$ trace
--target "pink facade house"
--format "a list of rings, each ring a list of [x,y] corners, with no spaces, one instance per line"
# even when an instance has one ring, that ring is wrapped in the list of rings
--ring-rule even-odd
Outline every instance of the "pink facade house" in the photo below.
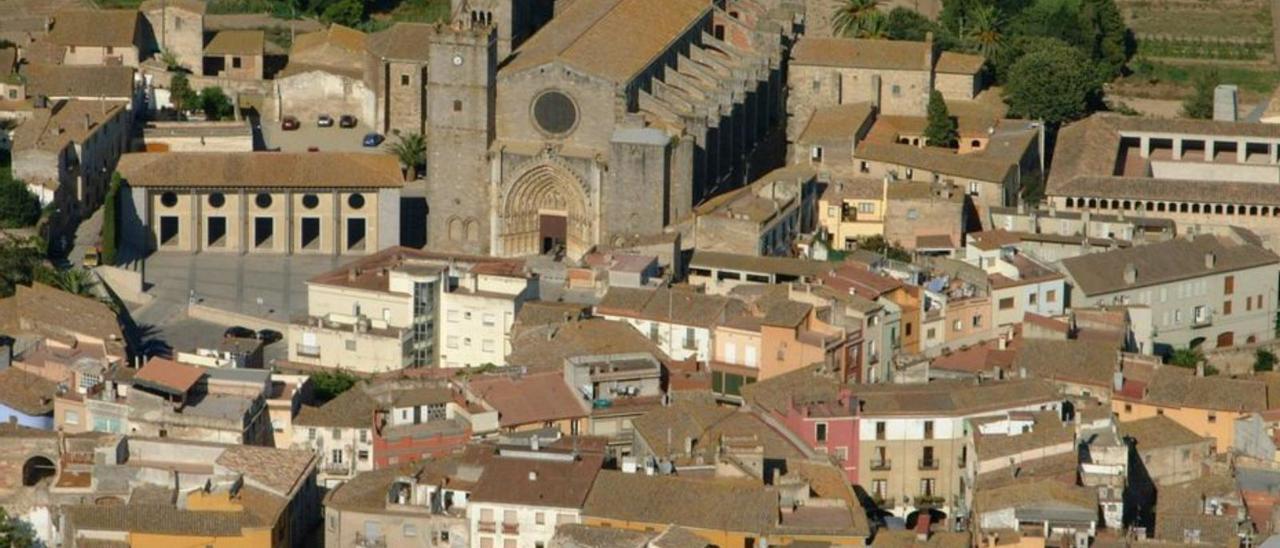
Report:
[[[859,481],[858,467],[859,449],[857,399],[846,389],[840,389],[836,398],[815,398],[804,402],[794,396],[783,407],[769,410],[770,414],[817,452],[833,456],[837,465],[843,469],[850,484]]]

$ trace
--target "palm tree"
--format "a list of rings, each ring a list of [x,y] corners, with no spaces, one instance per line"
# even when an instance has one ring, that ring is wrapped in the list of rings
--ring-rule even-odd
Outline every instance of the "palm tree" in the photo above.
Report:
[[[994,5],[982,5],[974,8],[963,35],[970,46],[985,58],[990,59],[998,52],[1003,44],[1004,37],[1001,30],[1003,22],[1000,12]]]
[[[49,270],[44,273],[42,282],[72,294],[81,296],[97,298],[93,290],[98,283],[93,274],[88,270],[81,268],[71,268],[63,270]]]
[[[387,151],[397,157],[405,172],[406,179],[411,180],[417,176],[426,163],[425,139],[420,133],[407,133],[398,135],[397,142],[386,144]]]
[[[865,39],[888,39],[888,18],[882,12],[876,11],[870,14],[864,19],[861,27],[855,37]]]
[[[877,0],[841,0],[840,4],[834,12],[832,18],[833,29],[836,34],[845,36],[858,37],[862,36],[870,19],[874,18],[874,14],[878,13]]]

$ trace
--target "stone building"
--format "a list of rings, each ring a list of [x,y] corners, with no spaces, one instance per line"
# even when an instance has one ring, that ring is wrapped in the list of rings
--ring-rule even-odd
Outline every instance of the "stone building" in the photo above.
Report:
[[[815,206],[818,184],[815,171],[802,165],[773,171],[750,185],[715,197],[694,209],[692,245],[696,248],[709,251],[750,255],[766,255],[789,256],[794,252],[793,246],[799,234],[812,232],[815,226]]]
[[[364,75],[365,85],[374,93],[376,105],[375,117],[369,119],[377,131],[387,134],[415,133],[425,134],[425,120],[426,116],[428,56],[435,31],[433,25],[414,23],[400,23],[368,36]]]
[[[966,196],[957,188],[950,185],[921,182],[894,182],[887,185],[884,236],[886,241],[909,250],[924,248],[937,248],[943,243],[953,249],[962,247],[964,231],[969,218]]]
[[[105,10],[70,9],[57,12],[54,16],[54,24],[46,38],[55,61],[60,64],[81,65],[121,65],[137,68],[142,60],[150,55],[151,39],[137,11],[131,9]]]
[[[494,74],[496,36],[477,25],[466,26],[447,44],[432,44],[432,69],[429,73],[428,149],[431,246],[443,249],[508,256],[527,255],[562,249],[572,256],[632,235],[659,232],[708,196],[742,185],[753,176],[756,145],[782,122],[782,65],[790,18],[777,22],[763,6],[732,2],[728,13],[719,6],[693,0],[669,2],[659,12],[641,0],[586,0],[572,3],[520,47],[516,55]]]
[[[346,113],[367,121],[376,119],[377,105],[375,92],[365,80],[367,37],[363,32],[336,24],[322,31],[299,35],[294,41],[289,53],[289,62],[276,76],[273,96],[268,98],[264,111],[268,117],[278,120],[286,116],[293,116],[310,122],[322,113],[337,117]]]
[[[206,13],[206,2],[198,0],[148,0],[139,5],[139,9],[146,21],[160,51],[171,53],[180,65],[194,72],[200,70],[204,44],[204,17]]]
[[[260,30],[225,30],[217,33],[205,47],[203,53],[202,70],[204,75],[231,79],[258,80],[263,79],[265,56],[265,33]]]
[[[118,168],[127,185],[121,212],[123,241],[144,247],[141,252],[159,251],[335,255],[371,253],[400,242],[400,190],[404,182],[398,163],[392,155],[351,153],[164,152],[125,154]]]
[[[1114,214],[1119,213],[1174,220],[1183,234],[1195,231],[1196,227],[1234,226],[1252,229],[1273,248],[1280,233],[1280,193],[1275,191],[1280,180],[1280,125],[1183,119],[1172,120],[1097,114],[1063,128],[1059,134],[1053,169],[1046,184],[1047,203],[1060,210]]]
[[[451,0],[454,16],[473,23],[483,23],[495,26],[497,33],[497,53],[499,59],[505,59],[567,4],[572,4],[570,0]]]

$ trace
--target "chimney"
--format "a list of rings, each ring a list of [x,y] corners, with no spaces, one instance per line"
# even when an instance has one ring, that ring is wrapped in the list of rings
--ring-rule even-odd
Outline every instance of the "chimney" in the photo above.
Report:
[[[1127,263],[1125,267],[1124,272],[1124,279],[1125,283],[1131,285],[1136,283],[1138,274],[1136,266],[1131,263]]]
[[[1119,371],[1115,371],[1113,374],[1113,391],[1118,392],[1122,390],[1124,383],[1124,379],[1123,372]]]
[[[1213,252],[1207,252],[1204,257],[1205,269],[1211,269],[1215,268],[1216,264],[1216,254]]]

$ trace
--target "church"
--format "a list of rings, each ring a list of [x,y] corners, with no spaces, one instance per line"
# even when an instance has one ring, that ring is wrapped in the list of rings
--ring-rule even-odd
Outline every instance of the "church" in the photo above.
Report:
[[[683,218],[708,197],[732,189],[781,164],[785,127],[785,62],[797,29],[796,17],[775,0],[665,0],[657,10],[651,0],[575,0],[505,56],[498,53],[507,44],[484,16],[461,17],[431,41],[427,89],[428,241],[433,250],[514,257],[558,251],[577,258],[595,246],[659,231]]]

